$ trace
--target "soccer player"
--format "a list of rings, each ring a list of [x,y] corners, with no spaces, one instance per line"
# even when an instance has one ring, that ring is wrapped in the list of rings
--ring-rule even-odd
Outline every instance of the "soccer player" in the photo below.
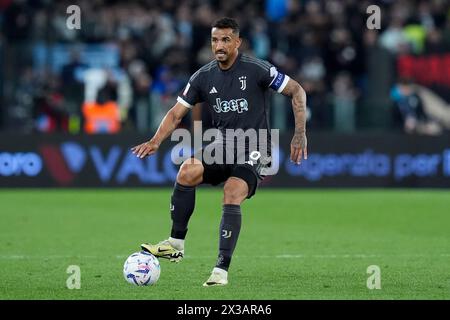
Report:
[[[244,150],[230,149],[227,139],[226,129],[256,129],[269,129],[268,120],[268,94],[270,89],[292,98],[293,113],[295,118],[295,131],[291,143],[290,160],[297,164],[307,157],[306,118],[306,93],[298,83],[266,61],[255,58],[239,52],[241,42],[238,23],[232,18],[221,18],[212,25],[211,36],[211,46],[215,59],[202,67],[192,75],[187,85],[177,99],[177,103],[167,113],[154,136],[148,141],[132,148],[132,152],[141,158],[154,154],[162,143],[177,127],[181,120],[196,103],[203,102],[206,107],[212,110],[214,126],[223,133],[222,137],[215,140],[213,144],[222,144],[224,155],[228,160],[231,154],[234,162],[210,163],[196,154],[183,162],[179,170],[171,199],[171,211],[172,227],[170,237],[154,245],[146,243],[142,244],[141,248],[160,258],[166,258],[174,262],[180,261],[184,254],[184,244],[189,220],[194,210],[196,185],[203,184],[217,185],[224,182],[223,210],[220,225],[219,252],[216,265],[204,286],[224,285],[228,284],[228,270],[241,228],[241,203],[254,195],[257,187],[264,177],[263,169],[268,167],[268,162],[263,163],[260,150],[251,150],[246,143]],[[235,156],[239,153],[244,154],[246,161],[238,162]],[[264,143],[264,138],[257,143]],[[285,112],[283,109],[275,112]]]

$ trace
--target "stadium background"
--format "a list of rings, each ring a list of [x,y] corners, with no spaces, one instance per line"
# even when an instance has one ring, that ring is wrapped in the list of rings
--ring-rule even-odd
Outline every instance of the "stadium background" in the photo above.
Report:
[[[209,39],[211,22],[222,16],[235,17],[241,25],[242,51],[271,62],[300,83],[307,92],[309,158],[298,167],[286,162],[293,128],[293,118],[289,99],[275,94],[271,96],[271,127],[280,129],[280,173],[264,183],[260,196],[248,203],[248,210],[264,213],[261,222],[252,211],[253,228],[248,231],[257,243],[262,229],[273,239],[280,239],[280,231],[297,235],[283,242],[289,257],[286,268],[296,277],[302,257],[309,257],[299,281],[306,285],[300,291],[294,282],[285,293],[275,288],[261,288],[258,294],[239,290],[239,298],[370,298],[364,285],[366,259],[377,256],[395,271],[390,280],[394,291],[385,291],[377,298],[449,298],[450,284],[447,265],[449,254],[448,218],[450,174],[450,2],[446,0],[420,1],[293,0],[225,1],[106,1],[0,0],[0,199],[3,224],[0,263],[9,269],[26,259],[34,268],[29,275],[41,289],[29,292],[22,287],[14,289],[14,279],[1,276],[3,286],[0,298],[71,298],[64,285],[66,275],[60,266],[66,262],[85,264],[91,281],[100,281],[101,290],[90,287],[89,298],[133,297],[136,293],[116,285],[114,267],[101,281],[92,263],[101,261],[99,244],[112,233],[119,235],[107,253],[123,258],[141,241],[166,236],[162,229],[169,224],[167,205],[171,189],[113,190],[109,187],[168,187],[173,185],[177,170],[170,160],[170,142],[154,157],[139,161],[129,151],[130,147],[149,139],[193,72],[211,59]],[[192,241],[204,241],[199,234],[208,222],[212,244],[216,241],[220,199],[220,189],[200,188],[198,211],[210,212],[193,222]],[[191,130],[193,120],[203,120],[203,130],[210,126],[210,114],[199,105],[179,126]],[[106,125],[96,129],[89,125],[95,115],[87,110],[92,106],[107,109],[110,117]],[[366,25],[369,5],[377,5],[381,10],[381,29],[370,30]],[[244,247],[256,249],[244,231],[236,260],[239,270],[247,268]],[[330,285],[325,278],[339,268],[361,283],[359,289],[344,284],[351,280],[345,277]],[[69,29],[67,8],[75,3],[81,10],[80,29]],[[58,281],[45,280],[37,275],[44,260],[49,264]],[[223,295],[209,296],[188,286],[195,298],[233,298],[232,291],[223,291]],[[87,241],[93,226],[83,225],[83,220],[104,226],[96,240]],[[191,298],[181,293],[164,292],[163,296],[148,292],[147,298]],[[267,277],[273,277],[269,261],[248,264],[256,272],[267,267]],[[418,269],[407,278],[400,279],[401,270],[411,263]],[[312,270],[325,260],[327,264],[310,278],[305,270]],[[277,211],[281,200],[286,226],[280,223]],[[351,264],[360,266],[362,274],[355,276]],[[258,284],[252,284],[247,273],[244,284],[258,288]],[[45,244],[36,251],[30,248],[32,243]],[[122,222],[124,210],[127,214],[128,223]],[[107,292],[111,282],[117,291]],[[382,190],[374,188],[403,188],[399,190]],[[153,224],[149,231],[143,220]],[[168,269],[167,274],[175,275],[175,269]],[[68,221],[60,220],[59,210]]]

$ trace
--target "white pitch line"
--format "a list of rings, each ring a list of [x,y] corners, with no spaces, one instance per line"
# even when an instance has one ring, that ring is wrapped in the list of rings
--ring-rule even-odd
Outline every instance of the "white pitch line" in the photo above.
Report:
[[[440,254],[374,254],[302,254],[290,254],[268,255],[251,256],[245,255],[237,255],[233,257],[236,258],[269,259],[287,258],[285,259],[337,259],[360,258],[364,259],[369,258],[385,258],[395,256],[395,257],[412,258],[427,258],[439,256],[439,257],[450,258],[450,253],[442,253]],[[41,260],[64,259],[96,259],[102,257],[99,255],[48,255],[44,256],[26,255],[20,255],[15,254],[11,255],[0,255],[0,260],[25,260],[32,259]],[[212,259],[218,256],[200,256],[186,255],[185,258],[194,259]],[[126,259],[128,255],[115,255],[113,256],[107,256],[104,258],[113,257],[116,259]]]
[[[69,255],[47,255],[43,256],[27,255],[0,255],[0,260],[12,260],[33,259],[43,260],[58,259],[70,259],[91,258],[99,258],[100,256],[76,255],[71,256]]]

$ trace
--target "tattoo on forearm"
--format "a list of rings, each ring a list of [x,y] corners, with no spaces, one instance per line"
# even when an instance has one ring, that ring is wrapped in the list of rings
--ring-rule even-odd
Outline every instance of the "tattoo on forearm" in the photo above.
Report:
[[[295,133],[305,133],[306,129],[306,95],[305,95],[303,90],[296,90],[292,97],[292,106],[295,119]]]
[[[292,145],[301,147],[302,149],[305,145],[306,141],[304,137],[306,132],[306,95],[304,91],[297,83],[293,81],[289,81],[283,93],[284,94],[292,98],[292,105],[295,121],[295,127],[294,136],[292,140]]]

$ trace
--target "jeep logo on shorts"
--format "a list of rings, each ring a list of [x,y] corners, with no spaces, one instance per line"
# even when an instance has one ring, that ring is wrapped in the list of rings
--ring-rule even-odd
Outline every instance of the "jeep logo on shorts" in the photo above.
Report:
[[[238,111],[236,112],[241,113],[244,111],[248,111],[248,104],[247,100],[242,98],[240,99],[233,99],[229,101],[223,101],[222,102],[220,98],[216,98],[216,105],[212,106],[217,113],[233,111]]]

